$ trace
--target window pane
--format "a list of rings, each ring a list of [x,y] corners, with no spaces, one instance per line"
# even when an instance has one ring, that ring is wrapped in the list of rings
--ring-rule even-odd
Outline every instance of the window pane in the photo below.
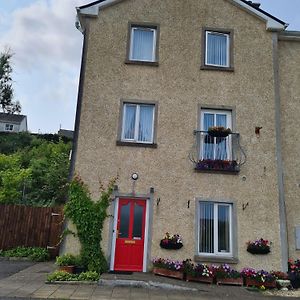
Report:
[[[143,223],[142,225],[143,219],[143,212],[144,208],[136,203],[134,205],[134,216],[133,233],[133,238],[142,238],[142,229]]]
[[[154,34],[154,30],[147,29],[141,28],[134,28],[132,31],[132,50],[131,59],[133,60],[150,61],[154,61],[153,52]]]
[[[216,140],[215,159],[218,160],[227,160],[228,158],[227,149],[228,149],[227,145],[228,141],[228,137],[224,138],[225,137],[217,137]],[[216,114],[216,126],[221,126],[227,128],[227,115],[225,114]]]
[[[130,105],[126,104],[125,106],[124,113],[124,123],[123,138],[126,139],[134,139],[135,128],[136,112],[136,106],[134,105]]]
[[[218,205],[218,252],[230,252],[230,207],[227,205]]]
[[[141,105],[140,108],[140,115],[139,126],[138,141],[147,142],[152,142],[153,140],[152,134],[153,130],[153,120],[154,106],[152,105]]]
[[[207,32],[207,59],[206,63],[209,64],[213,65],[226,66],[228,65],[227,58],[227,39],[228,35],[221,34],[209,32]]]
[[[120,206],[120,218],[119,233],[118,237],[121,238],[128,238],[129,234],[129,229],[130,211],[130,203],[128,203],[128,204]]]
[[[202,137],[204,137],[203,150],[203,159],[214,159],[214,138],[207,134],[206,134]],[[203,129],[204,131],[208,131],[209,128],[213,126],[214,126],[214,114],[208,113],[204,113],[204,117],[203,124],[204,128]]]
[[[200,210],[199,214],[200,218],[199,223],[199,252],[210,253],[214,253],[214,205],[213,203],[205,202],[200,202]]]

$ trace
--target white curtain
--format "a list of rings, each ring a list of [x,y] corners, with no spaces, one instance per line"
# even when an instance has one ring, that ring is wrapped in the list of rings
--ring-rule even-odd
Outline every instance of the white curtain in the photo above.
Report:
[[[203,137],[203,153],[202,158],[205,159],[214,159],[214,138],[208,135],[209,134],[204,134]],[[214,126],[214,114],[209,113],[205,113],[203,122],[204,126],[203,130],[207,132],[209,128]]]
[[[138,141],[147,142],[152,142],[153,138],[152,136],[153,126],[153,120],[154,106],[146,105],[141,105],[140,108],[140,115],[139,126]]]
[[[225,138],[221,137],[217,137],[216,139],[215,159],[218,160],[224,160],[228,159],[227,151],[227,147],[228,137]],[[216,126],[221,126],[225,128],[227,128],[227,116],[224,114],[216,114]]]
[[[228,205],[218,205],[218,252],[230,252],[230,209]]]
[[[227,35],[224,35],[211,32],[207,32],[207,62],[205,63],[212,65],[226,66],[228,65],[227,58]]]
[[[154,30],[152,30],[140,28],[133,28],[132,35],[132,52],[131,59],[133,60],[148,61],[152,61],[154,60],[153,56]]]
[[[200,202],[199,221],[199,252],[206,253],[214,253],[214,205],[213,203],[205,202]]]
[[[134,139],[135,129],[136,110],[136,105],[132,105],[126,104],[124,114],[125,112],[124,127],[123,138],[125,139],[129,139],[133,140]]]

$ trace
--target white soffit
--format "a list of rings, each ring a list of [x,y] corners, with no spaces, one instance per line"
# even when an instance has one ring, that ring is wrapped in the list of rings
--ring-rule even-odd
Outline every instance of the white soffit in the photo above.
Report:
[[[237,5],[253,15],[257,16],[261,19],[266,21],[266,29],[271,31],[273,30],[278,31],[285,30],[285,28],[289,25],[287,24],[283,24],[270,17],[251,6],[240,0],[228,0],[233,3]],[[98,16],[99,12],[100,9],[113,5],[125,0],[106,0],[104,1],[87,7],[81,8],[77,8],[78,13],[89,16]]]

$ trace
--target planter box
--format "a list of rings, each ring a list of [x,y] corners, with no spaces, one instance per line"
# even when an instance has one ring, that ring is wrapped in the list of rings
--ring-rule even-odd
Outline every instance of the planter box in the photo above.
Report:
[[[175,278],[183,280],[183,274],[184,276],[183,272],[170,270],[161,268],[155,268],[154,267],[153,272],[155,275],[159,275],[167,277]]]
[[[205,276],[199,277],[192,277],[194,276],[187,275],[186,277],[186,281],[190,281],[199,282],[212,284],[214,279],[213,277],[203,277]]]
[[[76,266],[59,266],[59,271],[63,271],[69,273],[74,273],[75,267]]]
[[[260,287],[263,286],[267,288],[276,288],[276,280],[275,280],[271,282],[259,282],[251,278],[246,278],[245,283],[247,287],[252,286]]]
[[[217,278],[216,281],[217,285],[235,285],[242,286],[243,284],[243,278]]]

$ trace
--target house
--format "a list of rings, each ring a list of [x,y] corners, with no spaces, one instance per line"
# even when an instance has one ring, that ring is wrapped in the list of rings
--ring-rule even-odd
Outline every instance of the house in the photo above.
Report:
[[[103,245],[111,270],[148,271],[153,257],[180,259],[192,258],[196,262],[233,264],[236,268],[249,267],[271,270],[286,270],[288,258],[298,258],[300,253],[300,204],[299,200],[300,172],[299,107],[300,91],[300,32],[287,31],[287,24],[261,9],[259,4],[244,0],[102,0],[77,8],[77,28],[83,33],[84,41],[75,130],[72,170],[80,175],[90,188],[92,195],[98,196],[98,179],[107,180],[119,173],[119,179],[110,208],[111,216],[104,226]],[[270,254],[262,256],[248,253],[246,243],[261,237],[272,242]],[[182,235],[184,246],[179,250],[165,250],[160,247],[160,241],[167,232]],[[76,239],[68,236],[63,251],[79,249]],[[229,128],[226,134],[220,127]]]
[[[27,116],[23,115],[14,114],[4,113],[0,113],[0,132],[18,132],[27,131]]]
[[[59,129],[58,134],[59,136],[64,137],[65,137],[72,140],[74,136],[74,131],[65,129]]]

